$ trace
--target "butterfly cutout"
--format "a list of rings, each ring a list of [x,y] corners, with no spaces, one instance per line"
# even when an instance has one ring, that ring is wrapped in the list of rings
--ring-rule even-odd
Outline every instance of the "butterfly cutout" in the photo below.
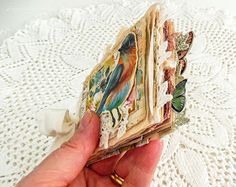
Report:
[[[185,85],[186,87],[187,79],[185,79],[183,80],[177,84],[175,89],[173,93],[172,106],[172,107],[175,111],[179,113],[180,112],[184,109],[186,100],[185,94],[186,90]]]
[[[176,39],[176,45],[177,53],[179,61],[178,67],[179,71],[177,71],[181,74],[183,74],[186,68],[187,64],[186,56],[190,49],[191,48],[194,36],[194,34],[191,30],[190,32],[184,35],[180,34]]]

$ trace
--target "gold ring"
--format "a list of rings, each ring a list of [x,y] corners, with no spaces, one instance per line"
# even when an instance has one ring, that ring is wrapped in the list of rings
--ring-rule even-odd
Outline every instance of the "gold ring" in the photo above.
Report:
[[[124,181],[124,179],[119,176],[114,170],[113,172],[110,176],[111,180],[115,183],[121,186],[123,185]]]

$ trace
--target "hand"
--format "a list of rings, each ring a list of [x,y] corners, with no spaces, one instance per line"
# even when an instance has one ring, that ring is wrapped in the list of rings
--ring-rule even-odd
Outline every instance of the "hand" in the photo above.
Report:
[[[97,162],[88,168],[85,166],[87,161],[94,151],[97,146],[99,139],[99,128],[100,120],[94,112],[87,112],[81,121],[81,125],[72,138],[58,149],[53,152],[38,166],[27,176],[20,181],[17,185],[17,187],[61,187],[74,186],[85,187],[89,186],[94,187],[113,187],[117,186],[110,178],[111,173],[115,170],[118,175],[124,179],[124,187],[149,187],[162,150],[162,142],[159,140],[152,141],[146,145],[129,151],[123,155],[114,156],[105,160]]]

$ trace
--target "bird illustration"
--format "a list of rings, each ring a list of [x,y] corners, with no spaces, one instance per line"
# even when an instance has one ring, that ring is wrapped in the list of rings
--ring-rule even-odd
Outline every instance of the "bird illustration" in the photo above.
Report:
[[[119,53],[119,57],[118,62],[116,66],[110,76],[110,78],[105,89],[104,94],[101,101],[97,111],[95,112],[99,115],[104,111],[109,111],[112,117],[113,125],[114,127],[115,123],[115,119],[112,113],[112,109],[116,109],[118,114],[118,119],[120,122],[121,116],[121,114],[118,108],[121,105],[125,102],[129,95],[132,89],[134,82],[134,78],[136,70],[137,62],[137,51],[135,35],[134,33],[129,33],[124,40],[121,45],[121,46],[118,51]]]

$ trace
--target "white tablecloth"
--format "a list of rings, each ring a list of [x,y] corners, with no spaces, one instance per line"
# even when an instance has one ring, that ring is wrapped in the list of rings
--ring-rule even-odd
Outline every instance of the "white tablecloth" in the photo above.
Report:
[[[22,1],[16,0],[1,0],[0,7],[0,42],[7,37],[11,36],[13,34],[24,25],[40,17],[47,17],[53,12],[57,11],[58,9],[69,8],[79,8],[87,6],[91,4],[111,3],[112,5],[113,0],[68,0],[39,0],[41,1],[35,0],[20,0]],[[234,0],[188,0],[189,4],[191,4],[199,8],[209,8],[214,7],[230,14],[236,16],[236,12],[235,9],[236,5],[236,1]],[[124,0],[120,0],[121,3]]]
[[[113,43],[121,26],[131,26],[147,9],[152,2],[137,0],[133,1],[125,0],[73,9],[64,9],[50,13],[44,18],[39,19],[27,24],[24,29],[17,29],[16,33],[9,38],[5,38],[0,48],[0,186],[11,186],[31,170],[47,155],[51,145],[52,139],[40,134],[37,127],[37,113],[46,108],[69,108],[73,113],[84,77],[97,62],[98,57],[108,44]],[[189,63],[185,76],[189,79],[188,84],[186,113],[190,119],[189,123],[180,127],[173,133],[164,138],[165,145],[162,157],[153,180],[153,186],[191,186],[195,187],[218,186],[234,186],[236,182],[236,115],[235,111],[236,105],[236,24],[235,18],[222,11],[214,9],[200,9],[190,3],[169,4],[168,9],[175,13],[173,17],[178,31],[194,30],[196,36],[191,53],[188,57]]]

